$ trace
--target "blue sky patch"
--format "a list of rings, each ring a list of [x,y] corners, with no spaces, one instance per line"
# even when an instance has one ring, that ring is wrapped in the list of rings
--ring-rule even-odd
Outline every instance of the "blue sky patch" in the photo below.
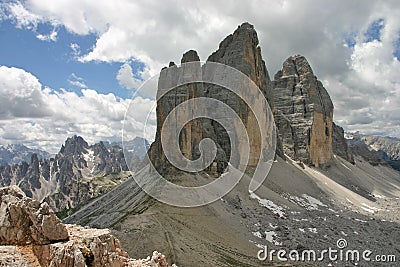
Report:
[[[359,33],[356,31],[354,31],[350,33],[346,36],[345,37],[344,41],[346,45],[350,48],[353,48],[357,42],[356,43],[356,39]]]
[[[80,62],[76,59],[77,55],[71,47],[74,46],[79,55],[87,54],[92,48],[96,42],[97,38],[96,34],[90,34],[82,36],[68,32],[62,25],[56,28],[49,24],[39,24],[35,30],[29,30],[16,28],[14,24],[8,20],[0,21],[0,41],[2,45],[0,52],[0,65],[21,68],[31,73],[37,77],[44,86],[48,86],[53,89],[57,90],[61,88],[78,93],[79,95],[83,85],[100,93],[106,94],[112,93],[119,97],[126,98],[130,98],[132,94],[132,90],[128,90],[120,86],[116,78],[118,71],[122,64],[119,62],[110,63],[93,61],[84,63]],[[133,60],[130,64],[135,74],[144,69],[144,64]],[[36,36],[40,35],[44,38],[53,31],[57,32],[56,41],[48,40],[41,40]]]
[[[398,37],[394,45],[394,50],[393,54],[397,59],[398,60],[400,61],[400,32],[398,36]]]
[[[372,22],[364,34],[365,38],[365,42],[371,42],[375,40],[380,41],[381,41],[381,31],[384,27],[384,19],[380,18]]]

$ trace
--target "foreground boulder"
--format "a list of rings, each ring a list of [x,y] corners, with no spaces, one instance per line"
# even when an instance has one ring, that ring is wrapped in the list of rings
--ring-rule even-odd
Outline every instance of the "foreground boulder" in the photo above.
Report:
[[[0,213],[0,245],[25,245],[33,243],[34,244],[48,244],[52,242],[68,240],[68,233],[66,228],[56,216],[46,203],[42,203],[26,197],[22,190],[15,186],[6,187],[0,188],[0,196],[1,200]]]
[[[121,248],[119,240],[112,235],[108,229],[96,229],[74,225],[63,224],[56,216],[46,203],[41,203],[25,196],[21,189],[16,186],[0,188],[0,266],[59,266],[67,267],[104,266],[117,267],[121,266],[144,267],[169,267],[164,255],[155,251],[152,256],[142,260],[131,259],[125,251]]]

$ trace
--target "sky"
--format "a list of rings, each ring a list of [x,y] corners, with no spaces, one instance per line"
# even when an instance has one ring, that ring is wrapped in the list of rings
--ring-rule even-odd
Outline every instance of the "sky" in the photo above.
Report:
[[[31,147],[41,148],[53,153],[57,151],[66,138],[75,134],[82,135],[90,144],[102,140],[117,141],[121,139],[124,116],[128,105],[133,105],[135,111],[132,135],[144,136],[143,129],[147,117],[146,110],[154,104],[154,92],[136,92],[142,83],[156,74],[171,61],[180,62],[181,54],[190,49],[197,50],[202,60],[218,48],[218,44],[239,25],[246,21],[253,24],[258,33],[262,53],[271,79],[281,67],[284,60],[291,55],[300,54],[305,56],[331,96],[334,106],[334,121],[348,131],[359,131],[365,134],[383,135],[400,137],[400,15],[400,1],[255,1],[182,1],[124,0],[115,1],[101,0],[28,0],[24,1],[0,1],[0,144],[21,143]],[[151,114],[152,119],[146,124],[150,132],[155,132],[155,115]]]

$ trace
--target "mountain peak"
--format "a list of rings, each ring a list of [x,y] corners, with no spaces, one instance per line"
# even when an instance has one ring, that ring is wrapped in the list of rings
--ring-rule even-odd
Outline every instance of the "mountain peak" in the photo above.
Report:
[[[275,115],[275,121],[278,127],[280,137],[283,143],[284,152],[290,157],[307,164],[318,166],[328,165],[333,156],[332,139],[333,126],[332,122],[333,114],[333,105],[328,93],[321,83],[313,73],[310,65],[305,57],[300,55],[294,55],[285,60],[281,70],[275,75],[274,88],[274,97],[276,110]]]
[[[194,50],[190,50],[186,52],[185,52],[182,57],[181,62],[182,63],[198,61],[200,61],[200,59],[196,51]]]
[[[25,161],[26,163],[30,162],[33,154],[37,154],[38,158],[42,159],[50,157],[50,154],[45,151],[37,149],[30,148],[22,144],[9,144],[5,146],[0,146],[0,166],[19,164]]]
[[[226,37],[220,44],[218,49],[208,57],[207,62],[214,62],[224,64],[239,70],[257,85],[267,99],[269,104],[273,107],[272,94],[272,85],[264,62],[261,55],[257,34],[253,26],[248,23],[243,23],[231,34]],[[243,100],[234,93],[222,87],[214,85],[186,84],[175,91],[170,91],[157,102],[157,129],[155,142],[150,146],[149,156],[157,170],[161,173],[166,173],[176,170],[168,162],[164,154],[161,144],[161,133],[164,120],[174,107],[189,99],[199,97],[206,97],[223,100],[230,104],[245,123],[250,128],[250,122],[254,120],[254,113],[250,112]],[[231,151],[230,139],[225,129],[219,124],[213,123],[209,120],[193,120],[185,125],[179,140],[182,153],[186,158],[193,160],[199,158],[199,140],[206,138],[214,139],[217,149],[216,156],[213,163],[207,167],[207,171],[217,176],[225,170]],[[185,77],[185,69],[179,67],[175,69],[163,72],[159,80],[159,92],[164,88],[173,88],[179,80]],[[249,166],[256,166],[262,151],[260,134],[253,129],[249,131],[249,138],[252,142],[249,162]],[[190,50],[183,55],[182,63],[200,60],[196,51]],[[267,127],[265,124],[260,127]],[[254,101],[258,98],[254,96]]]
[[[244,31],[254,32],[256,35],[256,32],[253,25],[247,22],[245,22],[243,23],[237,27],[237,28],[233,34],[238,34],[240,32],[246,32]]]
[[[300,55],[293,55],[286,59],[284,63],[283,62],[282,75],[285,76],[295,75],[300,76],[309,73],[313,75],[313,72],[311,67],[307,60],[304,56]]]
[[[89,146],[87,142],[80,136],[75,135],[71,137],[68,137],[66,141],[64,146],[63,144],[59,152],[65,155],[75,155],[80,154],[86,151],[86,150]]]

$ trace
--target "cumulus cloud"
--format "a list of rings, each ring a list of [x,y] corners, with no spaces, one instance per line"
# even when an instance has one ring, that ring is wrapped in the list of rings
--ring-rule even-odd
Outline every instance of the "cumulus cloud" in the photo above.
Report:
[[[97,34],[98,38],[90,51],[84,54],[76,53],[76,58],[82,62],[96,61],[124,63],[117,76],[119,83],[127,88],[134,87],[136,79],[126,62],[137,60],[143,62],[146,67],[142,75],[154,75],[171,60],[177,62],[185,50],[196,49],[204,61],[222,39],[244,21],[254,24],[258,32],[263,55],[271,77],[280,68],[283,61],[289,56],[295,54],[303,54],[309,61],[318,77],[325,82],[326,87],[332,97],[335,107],[335,120],[348,130],[361,130],[367,133],[383,132],[387,134],[400,136],[394,125],[399,125],[398,116],[399,90],[398,59],[393,56],[395,45],[399,41],[400,23],[399,19],[400,7],[397,1],[312,1],[308,0],[290,1],[273,0],[269,1],[205,1],[197,2],[177,1],[166,6],[163,2],[146,0],[136,1],[123,0],[116,2],[104,1],[55,1],[50,6],[46,0],[26,0],[23,5],[18,2],[9,4],[9,12],[19,27],[32,27],[43,22],[64,26],[71,33],[83,35],[91,33]],[[379,33],[379,38],[373,37]]]
[[[130,66],[128,62],[125,62],[121,67],[118,72],[116,78],[121,86],[127,89],[136,89],[141,85],[142,81],[141,79],[134,77],[133,71],[131,66]]]
[[[120,99],[113,94],[100,94],[91,89],[81,89],[81,96],[74,92],[69,92],[63,89],[56,90],[43,86],[35,76],[22,69],[4,66],[0,66],[0,143],[13,143],[21,141],[25,144],[46,149],[51,152],[56,152],[67,137],[76,134],[81,135],[91,143],[103,140],[121,140],[125,112],[131,100]],[[140,97],[136,97],[132,101],[138,115],[130,119],[137,127],[129,128],[131,137],[142,136],[146,117],[140,114],[146,113],[153,105],[154,101]],[[155,121],[150,119],[148,127],[155,129]],[[74,78],[79,80],[79,77],[73,74]]]
[[[11,68],[4,66],[0,66],[0,97],[1,101],[0,110],[0,120],[8,120],[14,118],[33,118],[50,116],[52,112],[45,106],[42,96],[41,85],[38,79],[31,74],[21,69],[11,67]]]
[[[24,28],[36,30],[37,26],[40,22],[44,22],[44,19],[39,15],[35,14],[27,9],[22,3],[18,2],[10,2],[12,3],[5,4],[3,3],[2,7],[4,15],[14,21],[15,21],[17,27],[20,28]]]

